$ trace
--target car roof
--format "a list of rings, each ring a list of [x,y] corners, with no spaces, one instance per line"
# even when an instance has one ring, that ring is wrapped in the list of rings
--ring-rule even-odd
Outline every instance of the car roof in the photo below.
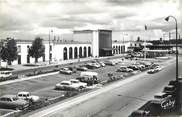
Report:
[[[175,86],[172,85],[168,85],[164,87],[172,88]]]
[[[22,92],[18,92],[18,94],[29,94],[29,92],[21,91]]]
[[[68,81],[80,81],[76,79],[75,79],[71,79]]]
[[[1,97],[5,98],[12,98],[17,96],[15,95],[4,95],[2,96],[0,97],[3,98]]]
[[[155,96],[161,96],[167,94],[163,92],[158,92],[160,93],[156,93]]]
[[[12,73],[12,71],[0,71],[0,73]]]
[[[72,83],[69,81],[61,81],[61,83]]]

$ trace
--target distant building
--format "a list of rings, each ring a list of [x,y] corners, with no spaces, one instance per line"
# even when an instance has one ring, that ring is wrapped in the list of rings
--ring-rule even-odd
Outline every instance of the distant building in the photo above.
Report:
[[[130,50],[134,47],[138,47],[143,46],[144,39],[148,39],[152,34],[148,34],[146,35],[144,31],[129,31],[125,32],[121,31],[103,30],[75,30],[72,35],[69,35],[70,39],[65,39],[61,37],[58,36],[51,39],[50,44],[50,46],[48,41],[44,40],[43,43],[45,46],[45,55],[37,60],[40,62],[48,62],[49,60],[52,62],[60,62],[66,60],[77,59],[91,57],[97,58],[98,57],[107,56],[111,56],[119,54],[122,54]],[[28,50],[31,46],[33,40],[17,40],[18,54],[18,59],[13,62],[12,64],[21,64],[34,63],[34,58],[30,57],[28,54]],[[138,41],[137,43],[137,39],[139,39]],[[157,36],[154,37],[157,38]],[[49,51],[50,48],[50,53]]]

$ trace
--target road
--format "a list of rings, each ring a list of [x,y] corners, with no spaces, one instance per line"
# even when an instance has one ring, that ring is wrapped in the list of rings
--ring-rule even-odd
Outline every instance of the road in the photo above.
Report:
[[[49,117],[127,117],[132,111],[137,109],[149,100],[152,99],[154,94],[162,91],[163,87],[168,84],[169,80],[175,79],[175,63],[166,63],[169,65],[166,67],[161,71],[155,74],[152,74],[142,73],[136,76],[133,76],[128,79],[124,80],[108,86],[85,96],[75,98],[66,102],[59,104],[56,105],[50,108],[44,109],[41,111],[30,116],[33,117],[37,117],[35,116],[44,117],[42,116]],[[182,61],[179,61],[179,69],[181,69],[182,67]],[[179,74],[182,75],[182,73]]]

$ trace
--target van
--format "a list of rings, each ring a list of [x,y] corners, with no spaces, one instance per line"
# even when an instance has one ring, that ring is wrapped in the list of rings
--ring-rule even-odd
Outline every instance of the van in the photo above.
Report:
[[[80,77],[75,78],[81,82],[83,82],[87,83],[88,86],[95,84],[97,84],[101,81],[98,79],[98,73],[94,72],[81,72]]]

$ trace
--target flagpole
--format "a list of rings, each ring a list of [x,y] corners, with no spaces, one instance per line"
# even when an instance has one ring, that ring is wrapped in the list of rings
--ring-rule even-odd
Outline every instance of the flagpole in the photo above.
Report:
[[[146,39],[144,39],[144,60],[146,60]],[[145,25],[145,34],[147,31],[147,25]]]

